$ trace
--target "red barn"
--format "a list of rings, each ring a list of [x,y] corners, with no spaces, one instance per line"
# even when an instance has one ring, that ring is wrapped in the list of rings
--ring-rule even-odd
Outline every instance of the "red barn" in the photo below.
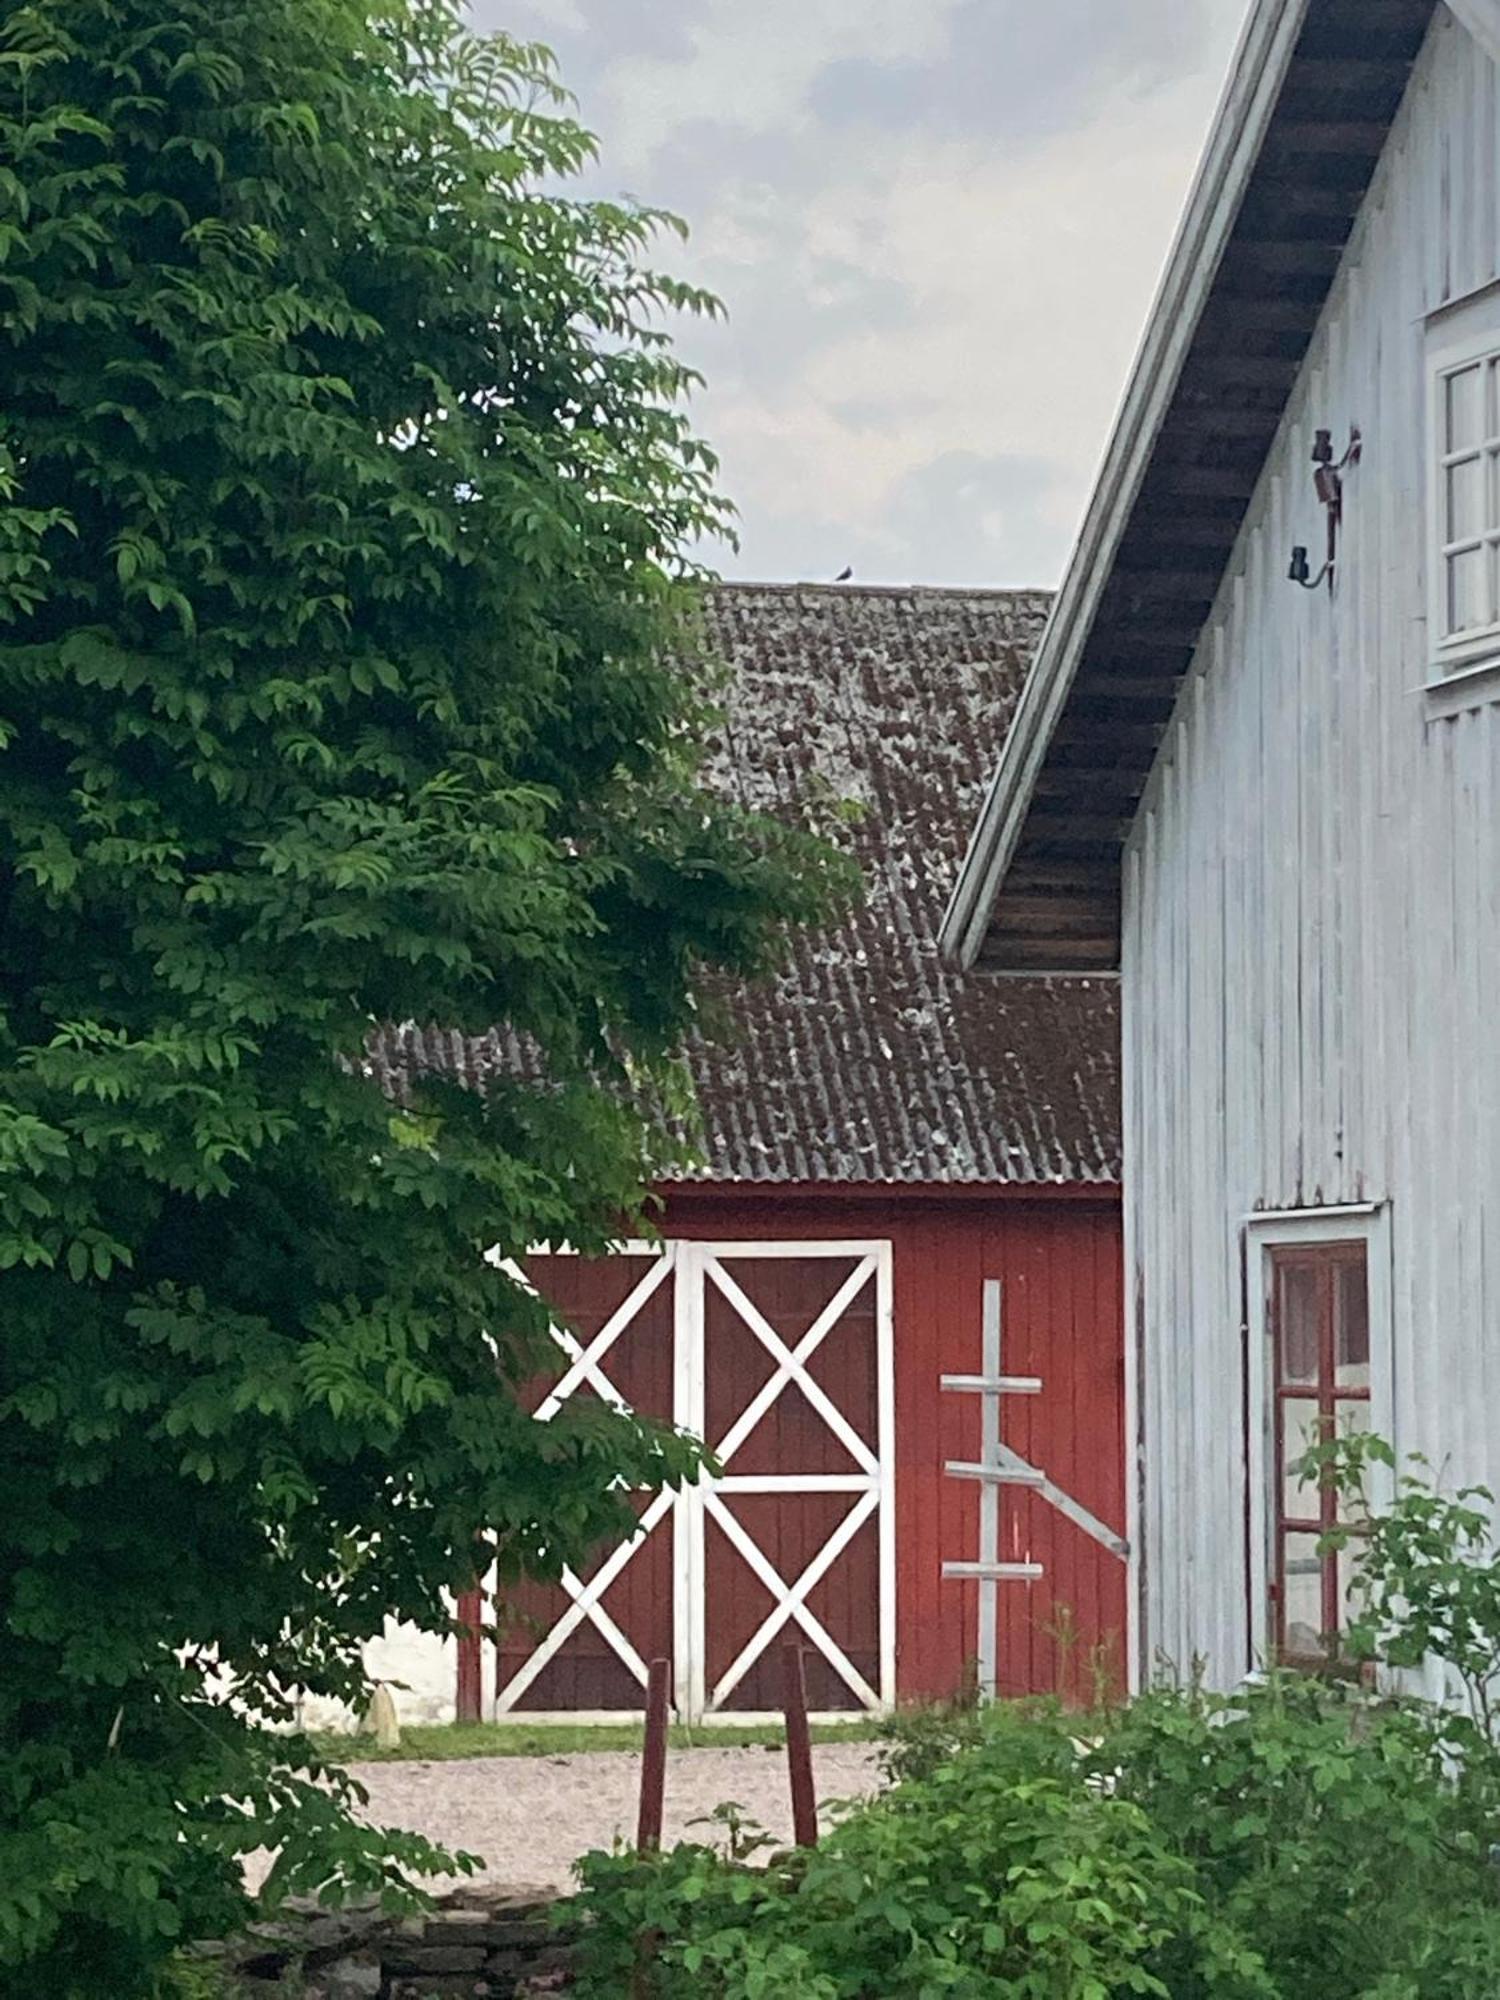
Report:
[[[1067,1689],[1123,1663],[1124,1564],[1076,1522],[1080,1510],[1120,1534],[1124,1524],[1118,1025],[1113,982],[1021,979],[996,989],[940,966],[935,936],[986,774],[994,765],[1049,606],[1038,593],[723,585],[713,594],[711,634],[731,670],[718,780],[759,810],[788,804],[816,782],[859,807],[849,835],[868,879],[868,904],[834,934],[807,935],[778,979],[732,997],[733,1037],[692,1053],[709,1142],[702,1174],[663,1189],[662,1239],[597,1262],[556,1254],[529,1259],[529,1276],[559,1313],[560,1370],[538,1393],[542,1419],[567,1395],[611,1395],[707,1437],[723,1476],[643,1507],[642,1533],[558,1589],[523,1592],[497,1649],[469,1641],[445,1666],[459,1715],[638,1711],[649,1660],[673,1660],[678,1711],[691,1719],[755,1715],[777,1707],[779,1639],[805,1640],[813,1707],[834,1714],[958,1691],[977,1655],[976,1584],[943,1580],[943,1562],[979,1555],[979,1485],[947,1475],[945,1464],[979,1458],[979,1398],[941,1391],[942,1374],[979,1372],[983,1281],[1003,1281],[1004,1372],[1041,1378],[1041,1393],[1005,1404],[1004,1441],[1076,1503],[1070,1515],[1033,1490],[1006,1486],[1000,1499],[1002,1560],[1040,1563],[1043,1579],[1000,1587],[1001,1692]],[[481,1087],[492,1046],[409,1030],[385,1039],[393,1069],[455,1068]]]

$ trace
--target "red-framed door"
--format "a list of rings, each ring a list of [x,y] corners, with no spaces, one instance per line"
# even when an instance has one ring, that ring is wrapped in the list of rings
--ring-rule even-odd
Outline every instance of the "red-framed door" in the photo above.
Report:
[[[495,1654],[495,1710],[502,1714],[606,1714],[640,1708],[650,1659],[672,1655],[674,1647],[674,1579],[681,1531],[672,1493],[639,1498],[640,1529],[634,1538],[598,1553],[582,1572],[566,1571],[561,1586],[513,1585],[497,1609],[502,1614]],[[570,1399],[610,1402],[666,1423],[684,1420],[677,1400],[675,1246],[632,1245],[605,1259],[546,1254],[528,1258],[521,1274],[555,1310],[553,1333],[563,1364],[556,1376],[533,1386],[536,1420],[546,1422]]]
[[[1340,1522],[1340,1498],[1333,1486],[1302,1481],[1295,1468],[1305,1452],[1323,1439],[1370,1427],[1372,1351],[1368,1249],[1364,1240],[1276,1245],[1268,1249],[1268,1326],[1271,1337],[1271,1547],[1269,1569],[1270,1631],[1275,1657],[1287,1664],[1315,1667],[1339,1661],[1354,1550],[1321,1549],[1320,1543]]]

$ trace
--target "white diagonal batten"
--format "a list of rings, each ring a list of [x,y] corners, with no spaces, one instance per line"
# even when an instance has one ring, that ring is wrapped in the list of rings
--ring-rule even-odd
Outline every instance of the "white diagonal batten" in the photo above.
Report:
[[[879,1494],[873,1491],[859,1498],[793,1584],[788,1582],[772,1565],[749,1534],[713,1491],[706,1493],[707,1511],[772,1597],[773,1607],[714,1688],[710,1706],[719,1709],[775,1636],[790,1620],[798,1623],[865,1707],[878,1710],[881,1698],[862,1677],[809,1608],[805,1601],[878,1506]]]
[[[795,1349],[790,1349],[716,1257],[707,1263],[707,1276],[777,1362],[777,1370],[760,1390],[717,1447],[715,1454],[721,1464],[727,1464],[791,1380],[796,1384],[854,1460],[870,1475],[878,1473],[878,1458],[806,1368],[807,1362],[872,1278],[875,1263],[869,1258],[862,1259],[812,1324]]]
[[[660,1255],[584,1349],[566,1328],[554,1324],[552,1335],[573,1363],[535,1413],[538,1421],[548,1421],[585,1380],[603,1399],[624,1410],[629,1406],[603,1373],[599,1364],[638,1316],[674,1268],[671,1251]]]
[[[648,1672],[639,1655],[602,1607],[602,1600],[651,1533],[668,1514],[675,1496],[669,1491],[657,1495],[643,1514],[638,1532],[618,1546],[585,1585],[572,1571],[566,1571],[561,1582],[574,1601],[509,1681],[497,1692],[496,1707],[501,1712],[511,1709],[584,1621],[593,1623],[644,1688]]]

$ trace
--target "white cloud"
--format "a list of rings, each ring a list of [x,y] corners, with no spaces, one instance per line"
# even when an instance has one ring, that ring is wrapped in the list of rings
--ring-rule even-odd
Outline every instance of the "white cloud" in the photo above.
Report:
[[[1057,568],[1101,450],[1201,139],[1207,110],[1201,89],[1187,84],[1147,101],[1128,102],[1096,127],[1063,135],[1019,157],[993,157],[977,142],[909,141],[873,171],[867,158],[842,162],[809,203],[734,190],[697,223],[697,262],[734,309],[772,285],[784,302],[784,367],[776,381],[748,384],[734,364],[735,328],[696,338],[713,391],[702,412],[745,518],[746,566],[755,568],[759,523],[792,501],[827,518],[831,547],[842,532],[873,530],[901,483],[927,462],[953,451],[1050,462],[1059,474],[1051,538]],[[909,309],[891,323],[872,321],[813,344],[798,343],[797,323],[833,284],[830,268],[879,274],[904,288]]]
[[[482,0],[475,4],[471,1],[471,12],[478,26],[489,28],[504,27],[527,38],[545,39],[550,32],[579,33],[585,31],[587,24],[585,11],[579,0],[520,0],[520,4],[496,8]]]
[[[725,487],[743,512],[741,574],[834,573],[855,546],[889,578],[978,581],[971,566],[1001,543],[1034,574],[993,580],[1049,582],[1061,570],[1202,141],[1242,0],[1130,0],[1101,40],[1099,0],[1055,0],[1045,20],[996,0],[531,0],[475,0],[520,33],[556,31],[567,77],[602,142],[602,185],[631,187],[688,215],[694,241],[671,267],[725,296],[729,326],[685,328],[680,345],[709,378],[696,418],[723,458]],[[945,509],[933,482],[949,475],[964,488]],[[975,68],[994,70],[993,117]],[[956,538],[956,509],[978,526]]]
[[[682,54],[626,57],[610,66],[594,114],[608,127],[613,161],[626,176],[642,170],[675,122],[709,120],[731,130],[766,133],[790,129],[802,122],[805,93],[819,73],[855,46],[879,49],[885,63],[915,62],[935,56],[944,47],[946,20],[957,0],[865,0],[855,9],[848,0],[761,0],[751,7],[742,0],[695,0],[684,22],[686,49]]]

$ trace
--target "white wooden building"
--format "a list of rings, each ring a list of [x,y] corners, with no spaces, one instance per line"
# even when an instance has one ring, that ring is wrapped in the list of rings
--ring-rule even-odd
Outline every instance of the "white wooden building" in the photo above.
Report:
[[[1500,1481],[1500,355],[1500,0],[1259,0],[1251,16],[1081,537],[947,917],[945,949],[994,973],[1121,972],[1125,1018],[1126,1235],[1136,1671],[1201,1656],[1224,1684],[1275,1652],[1310,1653],[1336,1633],[1344,1579],[1316,1554],[1317,1507],[1281,1471],[1320,1412],[1373,1426],[1456,1481]]]

